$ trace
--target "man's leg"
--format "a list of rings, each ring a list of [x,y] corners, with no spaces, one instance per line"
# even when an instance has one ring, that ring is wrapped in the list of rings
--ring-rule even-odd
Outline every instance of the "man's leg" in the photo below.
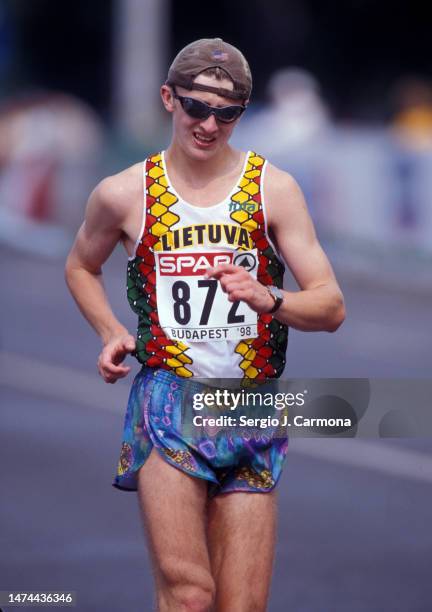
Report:
[[[207,484],[205,480],[190,476],[170,465],[153,449],[150,456],[138,473],[138,494],[154,567],[157,594],[158,612],[210,612],[214,599],[215,585],[212,577],[206,540],[205,519]]]
[[[276,534],[276,492],[268,493],[260,493],[236,492],[219,495],[209,501],[208,512],[208,541],[212,572],[216,585],[216,612],[265,612],[270,587]]]

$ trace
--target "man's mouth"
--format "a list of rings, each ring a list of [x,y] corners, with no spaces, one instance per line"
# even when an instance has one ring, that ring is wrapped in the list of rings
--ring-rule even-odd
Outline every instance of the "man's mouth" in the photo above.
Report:
[[[193,134],[195,138],[199,143],[204,145],[208,145],[215,141],[217,139],[213,136],[206,136],[200,133],[196,132],[193,133]]]

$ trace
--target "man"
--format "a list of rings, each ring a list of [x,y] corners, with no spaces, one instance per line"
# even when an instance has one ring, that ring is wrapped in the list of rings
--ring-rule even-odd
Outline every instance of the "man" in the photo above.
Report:
[[[134,380],[125,421],[125,433],[115,487],[138,491],[154,566],[158,608],[161,612],[178,610],[246,612],[266,610],[274,549],[276,515],[275,488],[286,452],[286,438],[249,442],[233,437],[199,437],[193,445],[182,436],[179,409],[195,377],[239,378],[245,381],[277,378],[283,372],[288,329],[335,331],[344,319],[343,299],[330,265],[317,240],[301,191],[292,177],[267,163],[258,153],[237,151],[228,144],[231,133],[248,103],[251,91],[251,77],[247,62],[236,48],[218,39],[202,39],[187,46],[177,55],[161,88],[162,101],[173,122],[172,142],[166,151],[102,181],[90,196],[85,219],[66,264],[67,284],[84,315],[102,338],[103,347],[97,366],[105,382],[113,383],[131,369],[122,363],[126,355],[133,353],[144,367]],[[128,298],[139,319],[136,339],[117,321],[105,297],[100,269],[120,240],[128,253]],[[284,259],[300,286],[299,292],[281,291]]]

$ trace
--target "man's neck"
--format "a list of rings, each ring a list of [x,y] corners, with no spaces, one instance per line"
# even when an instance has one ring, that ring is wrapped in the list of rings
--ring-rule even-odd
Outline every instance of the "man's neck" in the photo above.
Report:
[[[173,140],[165,153],[165,158],[168,166],[174,171],[176,175],[181,175],[184,180],[193,184],[199,183],[204,184],[220,177],[230,174],[237,169],[242,156],[241,152],[234,149],[228,146],[218,154],[211,158],[206,160],[197,160],[186,155],[182,148]]]

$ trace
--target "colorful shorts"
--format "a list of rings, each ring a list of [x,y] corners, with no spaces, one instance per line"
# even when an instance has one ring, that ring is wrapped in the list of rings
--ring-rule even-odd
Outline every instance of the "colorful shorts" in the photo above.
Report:
[[[208,493],[210,497],[218,494],[236,491],[257,492],[270,492],[275,486],[280,477],[288,445],[287,435],[269,436],[268,432],[251,436],[232,434],[229,429],[212,436],[201,428],[196,428],[197,434],[185,436],[181,421],[181,407],[184,403],[185,395],[193,392],[193,384],[202,390],[202,384],[181,378],[168,371],[144,367],[135,377],[130,394],[125,418],[122,448],[116,476],[112,485],[122,490],[137,491],[137,473],[149,456],[154,446],[165,461],[188,474],[208,481]]]

